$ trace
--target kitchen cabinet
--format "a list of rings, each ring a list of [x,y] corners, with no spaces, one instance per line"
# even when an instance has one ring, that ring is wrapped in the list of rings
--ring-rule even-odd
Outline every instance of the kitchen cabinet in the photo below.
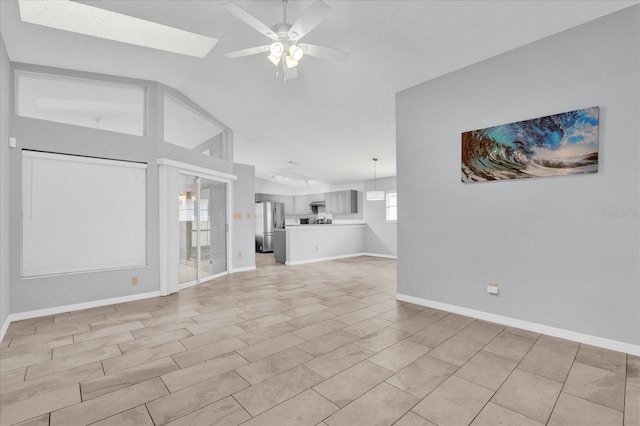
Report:
[[[304,195],[294,196],[294,213],[297,214],[302,214],[311,213],[311,209],[310,211],[308,196]]]
[[[265,202],[269,201],[274,202],[279,202],[284,204],[284,208],[285,214],[294,214],[294,196],[280,195],[260,193],[255,193],[255,202]]]
[[[345,190],[343,191],[338,191],[327,193],[325,195],[325,211],[328,213],[357,213],[357,191],[353,190]]]
[[[292,196],[281,196],[281,202],[283,202],[285,206],[284,210],[286,215],[287,214],[293,214],[294,212],[294,197]]]

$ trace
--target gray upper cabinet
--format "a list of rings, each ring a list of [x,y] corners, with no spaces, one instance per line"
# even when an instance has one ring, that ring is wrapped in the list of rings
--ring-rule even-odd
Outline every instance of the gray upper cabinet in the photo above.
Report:
[[[268,194],[260,193],[255,193],[255,201],[260,202],[271,201],[284,203],[285,207],[285,214],[314,214],[309,204],[314,201],[325,201],[325,206],[324,211],[327,213],[358,213],[357,190],[344,190],[318,194],[310,194],[294,196]]]
[[[267,202],[267,201],[284,203],[284,208],[285,214],[294,214],[294,197],[285,195],[279,195],[260,193],[255,193],[255,202]]]
[[[353,190],[345,190],[343,191],[339,191],[327,193],[325,195],[325,211],[328,213],[357,213],[357,191]]]
[[[300,195],[294,197],[294,212],[297,214],[304,214],[311,213],[311,209],[309,205],[310,201],[309,195]]]
[[[294,197],[292,196],[280,196],[281,198],[281,202],[283,202],[285,207],[284,208],[285,214],[293,214],[294,212]]]
[[[261,202],[270,201],[269,197],[271,196],[269,194],[257,193],[255,195],[255,202]]]

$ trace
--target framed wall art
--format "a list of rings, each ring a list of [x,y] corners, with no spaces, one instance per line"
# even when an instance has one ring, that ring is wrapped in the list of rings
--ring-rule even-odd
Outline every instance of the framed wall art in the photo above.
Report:
[[[598,172],[599,118],[599,106],[588,108],[512,123],[470,131],[462,133],[461,179],[463,183],[538,177],[594,173]]]

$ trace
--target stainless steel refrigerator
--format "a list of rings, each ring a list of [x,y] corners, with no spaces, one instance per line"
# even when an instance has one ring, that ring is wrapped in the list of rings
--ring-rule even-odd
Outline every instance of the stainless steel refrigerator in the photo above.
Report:
[[[256,252],[264,253],[267,252],[273,252],[274,238],[274,230],[284,228],[284,203],[274,202],[261,202],[255,204],[256,242]]]

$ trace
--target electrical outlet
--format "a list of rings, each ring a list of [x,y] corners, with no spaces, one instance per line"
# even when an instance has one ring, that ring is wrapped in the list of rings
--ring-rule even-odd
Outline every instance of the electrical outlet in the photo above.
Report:
[[[497,283],[489,283],[487,287],[487,292],[492,295],[498,295],[499,292],[498,285]]]
[[[319,247],[317,246],[315,246],[315,251],[318,251]]]
[[[138,285],[139,282],[138,277],[139,276],[132,276],[131,279],[131,285],[134,286]]]
[[[242,258],[243,254],[241,251],[238,251],[237,253],[237,257],[240,258]]]
[[[234,214],[233,218],[237,220],[241,220],[242,218],[242,214],[240,213],[234,213]]]

